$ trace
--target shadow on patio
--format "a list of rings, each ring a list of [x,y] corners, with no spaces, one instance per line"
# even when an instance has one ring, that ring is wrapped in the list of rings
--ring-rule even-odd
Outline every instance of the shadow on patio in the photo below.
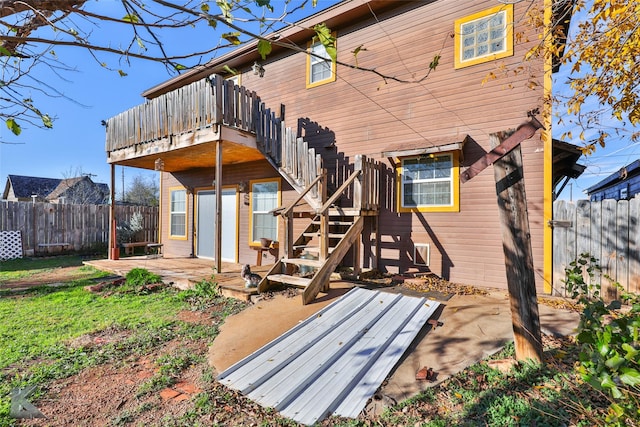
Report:
[[[143,268],[160,276],[164,283],[171,284],[176,287],[182,289],[188,288],[203,280],[211,280],[216,282],[224,295],[248,301],[252,295],[257,294],[256,288],[246,289],[244,280],[240,276],[241,264],[222,262],[222,272],[214,274],[214,261],[209,259],[193,258],[165,257],[152,258],[145,256],[133,256],[114,260],[105,259],[85,261],[84,265],[90,265],[98,269],[111,272],[125,277],[127,272],[134,268]],[[252,271],[261,275],[266,274],[272,265],[251,266]]]

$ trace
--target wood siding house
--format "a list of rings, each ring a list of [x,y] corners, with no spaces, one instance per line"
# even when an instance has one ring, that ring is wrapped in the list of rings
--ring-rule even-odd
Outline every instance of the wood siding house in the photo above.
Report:
[[[640,194],[640,159],[639,159],[623,167],[618,171],[610,175],[604,179],[590,187],[586,191],[590,201],[595,202],[608,199],[621,200],[628,200]]]
[[[161,236],[165,256],[193,256],[242,263],[275,263],[261,290],[276,280],[313,288],[305,298],[308,303],[328,280],[328,274],[341,263],[355,268],[373,268],[392,273],[431,271],[450,281],[481,286],[506,288],[505,264],[493,173],[488,169],[462,185],[459,174],[490,150],[490,134],[520,127],[534,111],[546,126],[521,144],[537,288],[548,291],[551,271],[551,231],[547,224],[552,217],[552,143],[543,98],[550,90],[551,65],[541,59],[523,62],[524,55],[540,41],[537,32],[525,24],[530,2],[505,4],[489,0],[460,1],[454,0],[420,1],[355,0],[342,2],[279,32],[277,40],[297,46],[298,51],[276,45],[265,61],[258,56],[255,42],[145,91],[146,102],[107,121],[107,157],[111,166],[119,165],[161,170]],[[323,50],[313,43],[314,32],[305,29],[324,21],[337,37],[337,62],[356,65],[353,52],[359,49],[357,65],[395,78],[387,78],[322,59]],[[522,73],[499,76],[503,69],[522,65]],[[226,66],[238,71],[237,76],[224,76]],[[316,275],[293,274],[311,269]],[[429,68],[437,54],[437,67]],[[319,56],[304,54],[310,48]],[[542,11],[542,0],[534,4]]]

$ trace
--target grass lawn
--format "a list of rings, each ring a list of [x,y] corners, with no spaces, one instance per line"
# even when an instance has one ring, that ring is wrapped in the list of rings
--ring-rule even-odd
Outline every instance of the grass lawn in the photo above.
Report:
[[[35,384],[36,390],[29,400],[52,415],[44,424],[28,422],[24,425],[79,425],[183,426],[216,425],[297,426],[296,422],[280,417],[276,411],[261,407],[238,393],[219,384],[206,360],[207,350],[227,316],[245,308],[243,303],[220,296],[214,283],[204,281],[188,292],[165,287],[150,291],[138,285],[108,288],[97,293],[84,289],[106,273],[82,267],[78,258],[69,256],[63,262],[72,268],[72,279],[54,287],[41,286],[19,291],[0,290],[0,427],[23,425],[10,416],[10,390]],[[525,426],[581,426],[604,425],[608,401],[579,380],[573,369],[579,352],[572,339],[547,338],[543,365],[518,364],[505,374],[483,362],[472,366],[459,374],[415,397],[387,408],[382,414],[356,420],[327,418],[321,426]],[[41,259],[0,263],[0,284],[49,273],[60,266],[60,260]],[[160,392],[186,378],[198,385],[199,391],[181,403],[172,404],[160,398]],[[118,383],[114,377],[128,381],[125,390],[112,391],[108,387]],[[493,358],[513,358],[513,345]],[[91,416],[90,412],[101,412],[102,419],[77,417]],[[55,413],[57,404],[66,404],[61,413]],[[91,390],[86,392],[84,381],[91,381]],[[61,418],[71,411],[73,416],[66,421]],[[196,317],[202,321],[186,321],[185,317]],[[82,405],[74,407],[74,400],[80,400]],[[81,279],[74,274],[81,268]]]
[[[61,267],[75,267],[83,271],[84,278],[53,286],[39,286],[17,292],[2,290],[0,294],[0,339],[3,344],[0,348],[0,426],[14,425],[15,421],[9,415],[10,404],[9,393],[13,388],[35,384],[39,386],[32,399],[40,397],[51,381],[73,375],[88,367],[121,360],[131,354],[142,354],[176,337],[186,337],[210,342],[217,332],[217,328],[206,328],[178,321],[177,314],[191,306],[185,293],[168,287],[155,292],[136,292],[129,286],[125,292],[92,293],[84,288],[107,274],[81,264],[79,257],[63,257],[59,259],[26,259],[0,263],[0,283],[42,275]],[[76,339],[105,331],[121,331],[121,340],[98,347],[72,345]],[[226,315],[232,312],[234,303],[229,301],[229,310],[220,313]],[[189,356],[186,360],[190,363],[198,358]],[[200,302],[211,295],[199,297]]]

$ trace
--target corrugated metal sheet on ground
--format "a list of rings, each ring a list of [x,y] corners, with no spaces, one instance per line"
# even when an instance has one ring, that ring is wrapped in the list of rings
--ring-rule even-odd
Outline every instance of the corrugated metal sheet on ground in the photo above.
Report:
[[[275,408],[284,416],[306,425],[311,425],[332,414],[354,418],[363,410],[368,400],[376,391],[438,306],[438,302],[412,297],[358,288],[354,288],[342,297],[282,335],[221,373],[218,378],[221,383],[239,391],[263,406]]]

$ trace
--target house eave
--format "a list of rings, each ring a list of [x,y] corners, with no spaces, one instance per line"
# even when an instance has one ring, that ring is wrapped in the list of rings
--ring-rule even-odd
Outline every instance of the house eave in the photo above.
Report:
[[[347,0],[328,8],[283,29],[265,36],[266,39],[274,40],[270,56],[274,57],[277,53],[290,49],[287,45],[298,45],[306,43],[314,34],[312,29],[316,24],[325,23],[329,28],[334,29],[352,22],[373,12],[380,13],[389,9],[413,3],[405,0],[367,0],[361,1]],[[228,53],[213,59],[204,65],[196,67],[180,75],[165,81],[142,92],[143,97],[151,99],[178,88],[216,73],[221,74],[227,74],[224,70],[225,65],[231,68],[238,68],[261,58],[257,51],[257,40],[254,40]],[[277,40],[286,40],[286,43],[278,44]]]

